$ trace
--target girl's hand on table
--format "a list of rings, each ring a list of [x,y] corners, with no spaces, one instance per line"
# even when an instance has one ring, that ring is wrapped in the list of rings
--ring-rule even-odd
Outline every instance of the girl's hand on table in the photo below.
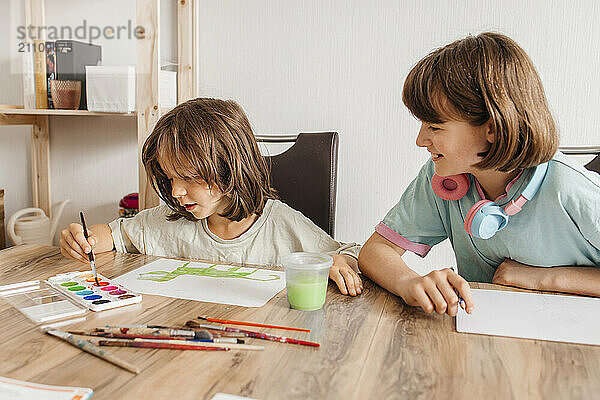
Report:
[[[464,300],[466,313],[472,313],[474,309],[474,305],[469,285],[467,281],[449,268],[433,271],[424,276],[412,277],[406,280],[402,285],[400,292],[401,296],[408,305],[421,307],[427,313],[431,313],[434,311],[439,314],[447,314],[450,316],[456,316],[459,305],[459,295]]]
[[[333,255],[334,262],[329,272],[329,278],[333,280],[337,285],[342,294],[354,296],[362,294],[363,286],[362,281],[357,272],[352,268],[351,263],[356,264],[356,260],[350,256],[346,255]]]

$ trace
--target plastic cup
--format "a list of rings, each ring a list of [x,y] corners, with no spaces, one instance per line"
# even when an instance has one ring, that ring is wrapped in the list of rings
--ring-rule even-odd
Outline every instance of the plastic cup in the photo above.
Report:
[[[321,309],[325,303],[328,281],[329,270],[333,263],[332,256],[315,253],[298,252],[287,255],[282,258],[286,279],[286,285],[288,300],[291,307],[298,310],[307,311],[311,311]]]

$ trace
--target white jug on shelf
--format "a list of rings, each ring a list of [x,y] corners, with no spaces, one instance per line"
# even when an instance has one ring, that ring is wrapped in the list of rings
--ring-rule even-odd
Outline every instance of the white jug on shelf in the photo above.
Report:
[[[30,244],[51,245],[57,228],[58,222],[65,206],[71,200],[67,199],[60,203],[56,214],[52,220],[48,218],[43,210],[39,208],[28,208],[22,209],[14,213],[9,219],[7,225],[7,232],[10,239],[15,245],[26,244]]]

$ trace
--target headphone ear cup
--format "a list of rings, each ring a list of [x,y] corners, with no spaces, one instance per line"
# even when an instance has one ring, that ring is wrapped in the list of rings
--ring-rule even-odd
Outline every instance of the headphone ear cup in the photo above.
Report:
[[[465,219],[464,225],[466,232],[475,237],[482,239],[488,239],[495,235],[495,233],[502,229],[507,225],[509,216],[505,213],[503,209],[495,203],[489,200],[481,200],[474,205],[469,211]]]
[[[468,191],[470,183],[468,176],[464,174],[455,175],[443,177],[434,174],[431,180],[431,185],[434,192],[437,196],[445,200],[452,201],[462,198]]]

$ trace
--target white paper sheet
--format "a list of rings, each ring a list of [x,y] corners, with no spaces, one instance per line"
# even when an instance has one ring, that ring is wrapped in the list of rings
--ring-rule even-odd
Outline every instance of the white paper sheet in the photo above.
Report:
[[[223,393],[216,393],[212,398],[211,400],[255,400],[251,398],[234,395]]]
[[[456,318],[456,328],[458,332],[463,332],[512,337],[536,339],[553,341],[600,345],[600,299],[574,296],[542,294],[478,289],[471,289],[475,305],[474,313],[470,315],[460,308]]]
[[[285,287],[285,276],[283,271],[276,271],[245,267],[240,267],[165,259],[160,259],[114,279],[119,283],[134,292],[201,301],[250,307],[260,307]]]
[[[93,393],[92,389],[73,387],[53,386],[34,383],[12,379],[4,377],[0,377],[0,399],[21,400],[37,399],[52,400],[85,400],[92,397]]]

